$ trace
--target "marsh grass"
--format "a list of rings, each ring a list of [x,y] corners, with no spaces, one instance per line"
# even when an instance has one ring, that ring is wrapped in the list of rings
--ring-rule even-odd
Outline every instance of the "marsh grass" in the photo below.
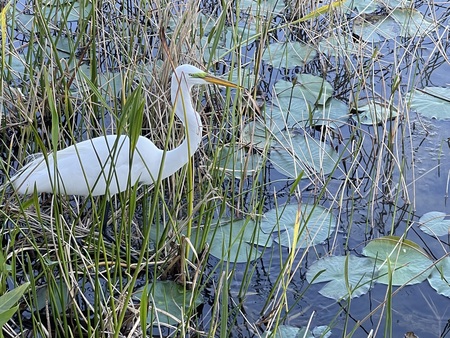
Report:
[[[286,181],[275,174],[268,161],[269,145],[260,150],[242,142],[240,136],[244,124],[260,115],[258,88],[271,88],[276,73],[261,62],[264,48],[283,36],[317,42],[320,35],[340,36],[340,31],[351,30],[337,6],[303,24],[298,18],[314,10],[304,3],[288,3],[290,16],[277,16],[261,4],[249,8],[219,3],[205,23],[197,2],[144,1],[124,3],[120,10],[111,1],[44,4],[38,1],[32,4],[18,3],[6,14],[8,30],[2,22],[1,94],[3,119],[1,124],[2,184],[24,163],[29,154],[51,152],[88,138],[111,133],[128,134],[132,140],[143,134],[161,148],[170,149],[178,145],[184,133],[171,108],[168,87],[173,65],[189,63],[226,73],[239,68],[237,82],[241,82],[250,67],[256,76],[247,91],[220,90],[216,88],[198,88],[193,96],[204,122],[205,142],[190,162],[173,176],[150,187],[131,187],[119,195],[94,198],[67,197],[48,194],[21,197],[9,188],[0,191],[1,216],[4,245],[1,253],[10,268],[1,267],[1,291],[29,281],[30,287],[21,312],[3,326],[3,336],[132,337],[148,335],[230,337],[240,330],[259,336],[303,315],[296,312],[311,286],[292,290],[311,259],[353,250],[355,244],[350,235],[363,202],[366,215],[365,240],[380,234],[393,234],[404,220],[412,221],[417,178],[412,165],[411,120],[405,109],[404,90],[415,85],[416,68],[426,71],[418,57],[408,64],[405,59],[418,54],[418,45],[399,45],[406,53],[398,55],[389,73],[381,71],[387,67],[374,49],[371,55],[361,46],[357,53],[326,59],[321,55],[306,68],[308,72],[321,72],[333,80],[336,96],[358,106],[360,97],[378,97],[402,113],[401,120],[385,121],[379,126],[364,127],[359,121],[349,122],[337,132],[324,129],[307,130],[315,138],[333,144],[340,154],[339,165],[329,177],[318,174],[306,180],[300,176],[279,189]],[[347,235],[344,240],[337,231],[326,246],[295,249],[298,237],[294,236],[290,252],[278,246],[264,248],[261,260],[271,278],[263,300],[253,290],[260,261],[234,265],[228,252],[222,260],[210,257],[206,234],[216,231],[224,219],[259,219],[268,208],[309,201],[330,208],[339,216],[339,226]],[[261,151],[263,166],[248,176],[236,178],[217,168],[221,157],[219,150],[225,144],[230,150]],[[173,280],[193,294],[184,293],[182,317],[169,324],[158,319],[166,310],[155,301],[158,280]],[[360,336],[358,329],[372,320],[375,311],[356,323],[352,323],[351,298],[340,301],[341,306],[331,322],[320,325],[339,325],[339,317],[346,318],[340,328],[343,336]],[[373,335],[393,336],[392,286],[388,286],[384,302],[376,308],[380,319],[373,327]],[[23,21],[9,18],[30,14],[31,31],[21,27]],[[162,48],[159,27],[167,27],[168,49]],[[213,295],[199,313],[195,298]],[[378,224],[380,209],[391,208],[385,224]],[[304,312],[309,327],[317,314],[307,307]],[[223,48],[222,39],[229,32],[233,45]],[[241,31],[242,22],[254,29],[250,37]],[[71,21],[71,13],[77,3],[80,20]],[[209,25],[215,26],[207,35],[206,47],[200,40]],[[140,301],[133,298],[135,291],[145,285]],[[405,73],[408,80],[399,85],[397,73]],[[295,234],[305,231],[297,219]],[[209,48],[209,57],[200,62],[205,48]],[[296,74],[286,69],[285,76],[292,79]],[[112,236],[113,242],[103,237],[104,230]],[[258,309],[248,311],[255,298]]]

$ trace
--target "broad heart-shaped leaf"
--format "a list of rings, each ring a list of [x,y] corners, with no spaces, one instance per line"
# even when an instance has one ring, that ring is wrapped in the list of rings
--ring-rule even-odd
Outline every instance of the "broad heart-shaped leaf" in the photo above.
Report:
[[[264,338],[316,338],[320,337],[323,338],[327,338],[331,336],[331,329],[327,326],[320,326],[313,328],[312,332],[302,327],[298,328],[293,326],[285,325],[279,325],[274,334],[271,330],[266,332],[261,336]]]
[[[379,9],[379,5],[378,1],[374,0],[348,0],[344,2],[343,6],[344,10],[348,13],[352,13],[356,10],[359,14],[368,13],[372,13]]]
[[[446,119],[450,119],[450,88],[436,87],[426,87],[422,89],[417,89],[410,92],[408,96],[410,99],[410,105],[411,109],[416,111],[420,114],[429,118],[435,118],[439,120]]]
[[[353,28],[353,33],[360,37],[362,40],[373,43],[382,41],[388,39],[394,39],[400,35],[401,30],[399,25],[393,18],[380,15],[368,14],[364,16],[360,16],[354,20]]]
[[[330,145],[315,139],[307,134],[303,135],[299,134],[290,135],[290,131],[286,130],[283,134],[277,134],[272,141],[272,147],[269,156],[271,162],[277,171],[290,178],[297,178],[303,172],[303,178],[312,178],[318,175],[327,175],[333,172],[338,167],[339,155]]]
[[[358,114],[351,116],[354,120],[362,124],[375,126],[379,124],[383,124],[392,119],[396,118],[398,115],[396,108],[388,104],[389,103],[383,104],[373,101],[369,101],[366,105],[358,106]]]
[[[224,146],[219,149],[218,153],[218,157],[217,168],[228,173],[234,177],[239,179],[246,176],[250,176],[254,174],[259,170],[260,170],[264,161],[263,157],[260,154],[251,152],[249,149],[243,148],[237,149],[233,149],[228,146]]]
[[[352,298],[358,297],[368,292],[373,284],[374,276],[374,268],[373,261],[368,258],[352,256],[329,256],[321,259],[312,264],[308,270],[306,276],[307,281],[312,284],[324,282],[329,282],[318,292],[326,297],[337,300],[349,297]]]
[[[390,15],[396,22],[400,25],[401,29],[400,35],[403,37],[409,37],[424,36],[428,33],[434,28],[435,24],[429,19],[425,17],[417,10],[413,8],[399,8],[392,11]]]
[[[219,259],[235,263],[243,263],[258,259],[262,254],[254,245],[269,247],[272,245],[272,239],[270,235],[263,232],[256,222],[250,219],[240,219],[242,220],[225,221],[214,228],[209,229],[206,240],[209,245],[210,254]],[[201,236],[203,229],[197,229],[192,230],[191,238],[191,242],[195,243],[197,235]]]
[[[261,222],[261,227],[262,231],[269,233],[273,232],[280,235],[274,240],[284,247],[292,248],[294,237],[297,242],[296,248],[304,248],[321,243],[328,239],[335,230],[337,221],[331,211],[319,205],[301,204],[303,205],[291,204],[272,209],[266,212]]]
[[[319,104],[324,105],[331,97],[333,93],[333,86],[327,81],[321,77],[316,76],[309,74],[298,74],[295,80],[295,83],[282,80],[278,81],[274,86],[277,99],[284,98],[292,99],[295,98],[302,99],[311,104]],[[278,101],[272,100],[276,103]]]
[[[241,136],[241,141],[244,145],[255,148],[260,150],[264,150],[268,146],[271,141],[273,134],[271,130],[265,126],[267,124],[259,120],[255,120],[250,122],[245,125],[242,131]]]
[[[152,310],[148,312],[147,323],[150,324],[159,324],[176,325],[180,323],[183,319],[185,312],[190,306],[191,299],[193,295],[191,290],[186,289],[182,286],[172,281],[154,281],[143,287],[139,288],[133,296],[133,298],[138,300],[145,299],[142,295],[143,290],[151,290],[148,299]],[[192,300],[195,307],[203,303],[203,301],[200,295],[199,295]],[[141,304],[141,306],[147,306],[147,304]]]
[[[348,107],[345,103],[334,98],[328,99],[325,105],[317,105],[313,111],[311,121],[313,126],[326,126],[335,129],[337,129],[346,123],[349,117],[349,111]]]
[[[431,274],[428,278],[429,283],[438,293],[450,298],[450,257],[446,257],[437,263]]]
[[[433,262],[429,256],[414,242],[407,240],[403,240],[399,237],[395,236],[387,236],[375,239],[369,242],[363,250],[364,255],[374,260],[379,277],[377,281],[383,284],[389,284],[389,277],[388,273],[390,269],[392,276],[392,285],[397,286],[406,284],[407,285],[417,284],[425,280],[431,272],[431,267]]]
[[[446,214],[441,212],[434,211],[424,214],[419,220],[420,226],[419,228],[424,232],[432,236],[447,236],[450,232],[450,220],[445,220]]]
[[[302,66],[309,62],[313,60],[317,54],[317,51],[311,46],[298,42],[277,42],[271,44],[267,46],[263,54],[262,59],[266,62],[278,68],[285,68],[289,69],[294,68],[298,66]]]

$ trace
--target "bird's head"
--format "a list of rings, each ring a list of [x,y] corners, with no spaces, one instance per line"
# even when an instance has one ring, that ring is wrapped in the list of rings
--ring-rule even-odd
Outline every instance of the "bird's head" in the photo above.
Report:
[[[218,78],[207,73],[194,66],[188,64],[184,64],[177,67],[174,73],[172,81],[176,80],[175,81],[179,83],[183,80],[190,88],[194,85],[211,84],[215,84],[223,86],[235,88],[239,87],[239,86],[231,82]]]

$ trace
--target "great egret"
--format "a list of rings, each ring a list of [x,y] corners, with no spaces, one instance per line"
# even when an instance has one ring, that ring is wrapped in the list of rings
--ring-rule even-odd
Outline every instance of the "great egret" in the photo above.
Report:
[[[172,150],[166,151],[159,149],[147,138],[140,136],[132,153],[130,147],[130,138],[125,135],[114,135],[102,136],[80,142],[56,152],[56,162],[53,153],[48,154],[47,159],[43,156],[32,161],[16,174],[10,180],[16,192],[23,194],[30,194],[35,191],[50,193],[55,192],[59,194],[87,196],[112,195],[125,190],[129,184],[134,185],[138,182],[149,185],[155,182],[161,172],[162,179],[168,177],[185,165],[198,148],[202,138],[202,123],[199,114],[194,110],[191,100],[191,90],[194,85],[213,84],[237,88],[236,84],[212,76],[191,65],[181,65],[176,68],[171,81],[171,99],[176,116],[181,120],[185,128],[185,138],[179,146]]]

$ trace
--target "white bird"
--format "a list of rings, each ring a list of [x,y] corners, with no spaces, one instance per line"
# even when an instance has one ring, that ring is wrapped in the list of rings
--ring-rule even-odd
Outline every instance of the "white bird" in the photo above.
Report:
[[[235,84],[212,76],[191,65],[181,65],[176,68],[171,81],[171,99],[176,116],[181,120],[185,128],[185,137],[181,145],[172,150],[166,151],[164,157],[164,150],[157,148],[154,143],[140,135],[134,150],[130,152],[130,138],[125,135],[112,135],[102,136],[80,142],[56,152],[56,162],[53,152],[46,157],[42,156],[29,163],[12,177],[10,181],[16,192],[23,194],[32,194],[35,190],[39,193],[53,193],[69,195],[95,196],[108,194],[110,196],[123,191],[130,185],[138,183],[150,185],[156,181],[161,173],[162,180],[171,175],[184,166],[199,147],[202,137],[202,123],[199,115],[192,106],[191,90],[194,85],[215,84],[237,88]]]

